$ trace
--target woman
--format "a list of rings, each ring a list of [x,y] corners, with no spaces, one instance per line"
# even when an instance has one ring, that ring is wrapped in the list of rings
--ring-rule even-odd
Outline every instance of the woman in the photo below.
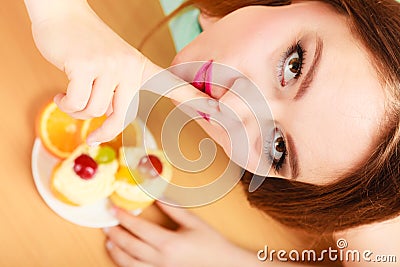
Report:
[[[200,18],[204,32],[177,55],[173,64],[202,60],[225,64],[241,71],[255,84],[266,99],[274,116],[275,125],[268,149],[264,149],[258,123],[254,123],[251,111],[238,108],[239,101],[231,91],[246,88],[249,82],[234,76],[228,77],[231,87],[229,91],[216,87],[211,89],[211,97],[218,100],[218,105],[232,108],[249,133],[249,159],[244,166],[248,171],[275,177],[248,195],[249,201],[284,224],[314,232],[333,233],[336,238],[345,237],[353,249],[373,251],[377,254],[399,254],[400,246],[390,236],[400,236],[399,140],[400,48],[400,5],[394,1],[349,1],[321,1],[251,1],[193,1],[203,12]],[[121,126],[121,120],[133,95],[128,89],[140,84],[142,80],[127,78],[127,73],[139,72],[144,80],[159,70],[134,50],[117,38],[88,11],[86,5],[80,1],[62,7],[49,5],[50,12],[35,8],[34,1],[26,1],[33,23],[37,44],[47,58],[68,73],[71,81],[66,95],[58,95],[55,100],[63,110],[77,117],[102,115],[108,108],[109,120],[88,142],[104,141],[113,137],[117,133],[109,130],[115,125]],[[176,231],[170,231],[119,210],[114,212],[127,231],[118,228],[106,229],[109,241],[107,246],[113,259],[122,266],[257,266],[261,263],[255,256],[230,244],[198,219],[182,210],[160,204],[161,208],[182,226]],[[38,18],[44,17],[55,24],[70,26],[77,22],[76,30],[64,38],[74,39],[73,33],[82,31],[78,25],[87,25],[99,33],[92,37],[109,40],[114,49],[93,50],[90,43],[82,46],[91,53],[70,53],[75,49],[70,47],[62,53],[48,53],[47,44],[41,42],[51,28]],[[121,64],[113,64],[116,81],[105,78],[105,64],[82,73],[82,58],[86,56],[104,58],[104,54],[117,55]],[[230,153],[229,142],[223,130],[211,121],[204,121],[200,125]],[[258,168],[259,159],[270,159],[274,169],[263,174]],[[360,262],[343,262],[344,266],[372,265],[377,263],[364,261]],[[203,95],[185,88],[185,97]],[[176,73],[187,81],[194,73]],[[79,93],[76,88],[81,85],[89,89]],[[289,264],[274,260],[270,266]],[[242,181],[250,185],[249,172]],[[57,9],[65,15],[53,17]],[[210,115],[222,119],[217,110]],[[220,255],[230,255],[226,257],[215,257],[215,250]],[[74,22],[69,21],[72,13],[76,16]],[[63,47],[62,43],[55,43],[55,47]],[[83,45],[77,43],[76,51]],[[124,58],[130,58],[128,66]]]

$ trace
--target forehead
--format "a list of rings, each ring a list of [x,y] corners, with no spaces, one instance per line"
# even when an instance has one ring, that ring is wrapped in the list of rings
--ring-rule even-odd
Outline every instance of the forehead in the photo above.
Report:
[[[369,54],[355,38],[344,19],[341,23],[316,31],[324,43],[324,47],[319,68],[312,86],[300,105],[302,105],[297,115],[299,119],[292,124],[293,129],[302,163],[304,174],[299,180],[316,183],[323,183],[330,182],[341,174],[355,167],[369,156],[372,150],[380,129],[380,123],[384,115],[384,109],[385,97],[376,72],[370,59]]]
[[[267,6],[263,5],[247,6],[239,9],[227,15],[220,20],[221,21],[231,25],[236,20],[241,22],[233,25],[237,26],[242,25],[252,25],[252,29],[259,27],[260,29],[270,30],[267,26],[279,24],[282,29],[289,25],[291,26],[286,28],[290,31],[293,24],[300,26],[308,25],[309,26],[315,26],[322,25],[333,20],[342,20],[343,18],[334,8],[334,7],[321,1],[293,1],[293,4],[280,6]],[[286,24],[282,24],[282,20],[286,22]]]
[[[328,5],[320,2],[312,1],[276,8],[272,8],[248,10],[250,20],[259,20],[258,27],[259,31],[270,32],[264,25],[271,25],[298,37],[313,34],[318,35],[323,41],[323,50],[319,67],[309,92],[299,101],[293,103],[287,108],[284,123],[285,130],[290,133],[295,141],[302,172],[299,181],[321,184],[331,182],[345,172],[355,167],[362,161],[366,159],[372,150],[380,128],[380,122],[384,115],[384,93],[368,53],[350,30],[349,22],[345,16],[341,15]],[[306,56],[306,63],[310,64],[313,56],[313,50]]]

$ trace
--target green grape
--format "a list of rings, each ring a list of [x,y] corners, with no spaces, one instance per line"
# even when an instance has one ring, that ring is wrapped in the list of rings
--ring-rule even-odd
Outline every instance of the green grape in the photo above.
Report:
[[[101,146],[96,157],[95,156],[95,161],[100,164],[103,164],[108,163],[112,161],[116,158],[116,153],[114,149],[109,146]]]

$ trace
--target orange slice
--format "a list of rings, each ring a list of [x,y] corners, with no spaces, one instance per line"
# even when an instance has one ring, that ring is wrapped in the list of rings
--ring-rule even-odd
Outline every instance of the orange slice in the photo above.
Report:
[[[54,102],[52,102],[46,106],[40,114],[36,125],[37,133],[46,149],[55,156],[61,158],[67,158],[82,142],[81,136],[80,132],[81,132],[82,121],[73,118],[60,110]]]
[[[130,169],[126,166],[120,166],[115,176],[117,181],[118,180],[121,181],[126,182],[132,185],[136,185],[143,182],[143,178],[141,178],[139,174],[135,171],[133,169],[131,173]]]
[[[93,119],[88,119],[84,121],[81,130],[81,136],[82,140],[86,140],[86,139],[90,133],[91,133],[95,130],[100,127],[107,118],[106,116],[100,116],[102,117],[91,118]]]
[[[127,146],[137,146],[141,144],[141,129],[137,121],[134,121],[125,128],[124,131],[112,140],[103,144],[112,147],[118,154],[119,149],[122,145]],[[106,116],[104,116],[86,120],[83,123],[81,131],[81,138],[84,143],[89,134],[95,130],[100,127],[107,118]],[[127,135],[124,139],[124,145],[123,142],[122,134]]]

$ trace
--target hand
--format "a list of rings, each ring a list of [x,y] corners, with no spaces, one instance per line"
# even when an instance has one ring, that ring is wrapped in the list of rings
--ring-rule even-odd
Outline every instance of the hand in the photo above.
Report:
[[[32,20],[33,37],[38,48],[46,59],[67,74],[69,82],[66,92],[56,95],[54,100],[61,110],[76,118],[83,119],[101,116],[105,114],[109,116],[102,126],[88,137],[88,143],[103,142],[113,139],[117,134],[123,130],[125,117],[129,105],[138,91],[144,79],[145,68],[151,65],[152,70],[160,70],[138,51],[127,43],[108,27],[91,9],[85,1],[75,1],[62,11],[58,10],[54,15],[49,15],[42,19],[36,18]],[[132,117],[136,117],[135,109]]]
[[[190,102],[189,100],[183,111],[191,117],[195,117],[198,109],[209,114],[211,119],[209,121],[201,120],[196,121],[205,131],[208,135],[220,145],[231,160],[244,169],[256,174],[264,176],[268,175],[270,168],[270,164],[264,152],[264,143],[267,138],[272,138],[271,132],[274,128],[271,112],[265,98],[261,95],[259,90],[251,80],[243,76],[236,78],[226,91],[222,93],[213,105],[214,109],[204,104],[200,105],[206,101]],[[224,73],[216,73],[216,76],[223,77]],[[182,95],[188,95],[185,91]]]
[[[219,267],[227,266],[231,267],[236,266],[249,266],[248,261],[249,258],[256,259],[256,257],[230,243],[204,222],[194,215],[182,208],[178,208],[165,205],[158,202],[159,207],[172,219],[179,224],[179,228],[175,231],[169,230],[128,213],[120,209],[116,209],[116,217],[120,222],[120,226],[109,228],[105,230],[108,239],[106,246],[111,257],[118,266],[135,266],[174,267],[218,266]]]

